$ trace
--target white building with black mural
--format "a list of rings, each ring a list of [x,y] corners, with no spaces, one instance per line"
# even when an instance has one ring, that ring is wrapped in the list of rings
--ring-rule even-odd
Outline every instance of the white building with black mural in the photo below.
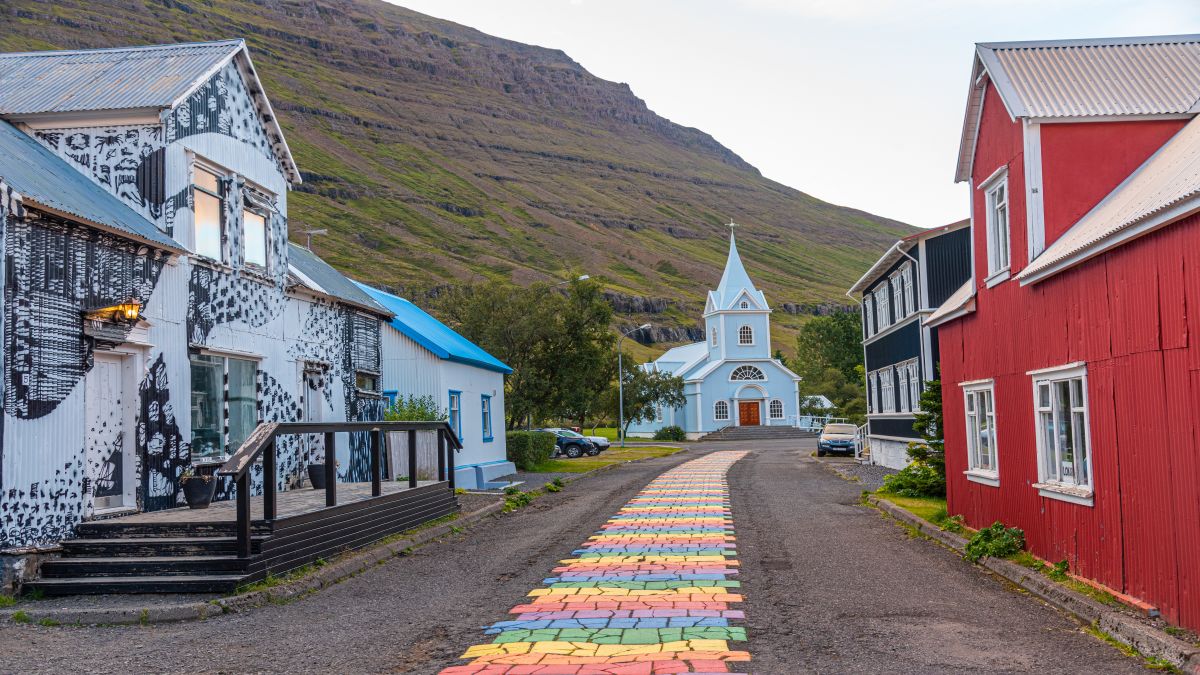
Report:
[[[908,465],[907,444],[923,440],[913,428],[926,382],[938,378],[938,346],[935,329],[921,323],[971,276],[971,260],[969,222],[965,220],[945,226],[926,230],[897,241],[847,292],[862,304],[864,359],[868,408],[867,444],[872,463],[898,469]]]
[[[3,426],[0,449],[0,552],[18,553],[56,544],[81,520],[132,511],[171,508],[181,503],[179,477],[189,467],[202,473],[233,452],[260,421],[379,419],[384,408],[379,383],[381,322],[392,314],[315,256],[288,243],[287,195],[300,176],[242,40],[87,51],[0,54],[0,222],[3,226]],[[312,457],[302,440],[279,445],[280,488],[296,485]],[[341,480],[365,480],[366,446],[351,438],[338,450]]]

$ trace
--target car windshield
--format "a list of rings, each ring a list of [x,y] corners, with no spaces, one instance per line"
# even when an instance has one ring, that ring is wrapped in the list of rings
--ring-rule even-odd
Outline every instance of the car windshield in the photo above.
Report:
[[[823,433],[828,434],[843,434],[852,435],[856,433],[857,429],[854,425],[848,424],[829,424],[824,427]]]
[[[582,438],[584,437],[580,434],[570,430],[560,430],[558,433],[563,436],[567,437],[576,438]]]

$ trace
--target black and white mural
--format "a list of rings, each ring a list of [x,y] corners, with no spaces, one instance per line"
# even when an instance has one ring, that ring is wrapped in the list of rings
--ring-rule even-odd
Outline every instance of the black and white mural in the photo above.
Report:
[[[178,423],[170,396],[168,371],[163,355],[159,354],[149,367],[139,388],[140,404],[137,426],[137,446],[143,465],[141,471],[143,509],[156,510],[175,507],[178,502],[180,477],[189,460],[189,447]]]

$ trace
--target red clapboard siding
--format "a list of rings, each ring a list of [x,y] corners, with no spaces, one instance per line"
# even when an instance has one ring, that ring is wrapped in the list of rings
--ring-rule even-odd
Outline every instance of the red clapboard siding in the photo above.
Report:
[[[1014,279],[987,289],[986,232],[983,194],[975,189],[972,202],[977,311],[939,327],[947,458],[948,509],[976,528],[998,521],[1025,529],[1030,551],[1050,561],[1069,560],[1073,571],[1159,607],[1169,620],[1200,630],[1200,214],[1133,241],[1036,284],[1023,287]],[[1038,473],[1031,371],[1075,362],[1086,362],[1094,495],[1092,507],[1040,496],[1034,487]],[[1025,220],[1022,128],[1010,119],[990,87],[986,95],[972,174],[975,186],[1001,166],[1008,166],[1013,273],[1017,274],[1025,258]],[[1102,166],[1107,159],[1080,153],[1074,165],[1056,154],[1055,179],[1097,171],[1071,190],[1071,204],[1050,204],[1063,193],[1046,187],[1047,211],[1063,214],[1105,194],[1091,194],[1118,183],[1156,148],[1148,146],[1174,133],[1172,124],[1131,127],[1139,137],[1124,139],[1116,167]],[[969,482],[961,381],[994,380],[997,423],[996,438],[1000,487]],[[1071,143],[1085,140],[1085,129],[1069,129],[1047,145],[1043,136],[1043,156],[1070,151]]]

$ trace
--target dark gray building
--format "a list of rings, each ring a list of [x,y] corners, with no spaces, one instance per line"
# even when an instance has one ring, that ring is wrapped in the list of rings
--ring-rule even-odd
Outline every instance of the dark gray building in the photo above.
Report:
[[[907,444],[921,439],[913,430],[914,417],[925,382],[937,378],[938,348],[935,328],[924,326],[924,320],[951,295],[971,278],[970,222],[963,221],[924,231],[897,241],[849,290],[847,294],[861,302],[863,314],[863,341],[868,407],[868,432],[867,445],[872,463],[900,469],[908,463]]]

